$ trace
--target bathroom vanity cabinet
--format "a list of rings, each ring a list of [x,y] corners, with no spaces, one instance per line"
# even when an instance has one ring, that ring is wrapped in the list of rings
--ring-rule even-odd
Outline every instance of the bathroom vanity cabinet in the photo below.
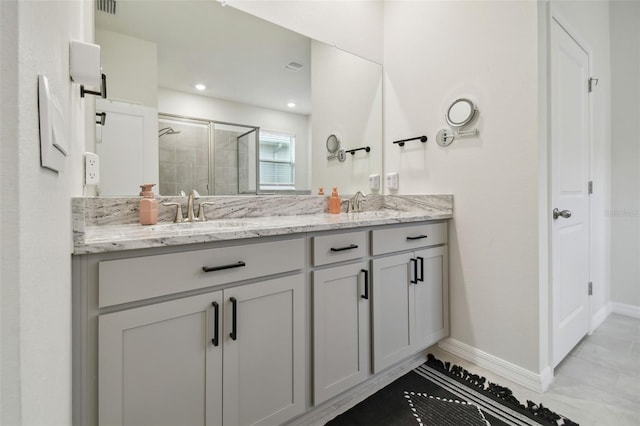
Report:
[[[206,425],[259,425],[303,422],[299,416],[350,396],[350,390],[444,338],[448,334],[447,221],[374,226],[166,247],[86,254],[73,257],[74,335],[74,424],[95,425],[183,424]]]
[[[84,368],[75,375],[74,399],[86,401],[73,424],[97,424],[102,425],[181,424],[208,425],[279,424],[303,412],[305,408],[305,260],[305,237],[299,237],[263,243],[224,245],[213,248],[185,250],[184,246],[171,252],[138,251],[90,255],[74,258],[74,272],[79,284],[74,281],[75,313],[84,316],[76,326],[81,338],[76,349],[79,358],[84,354]]]
[[[312,237],[312,249],[313,265],[316,269],[312,272],[313,304],[313,399],[315,404],[321,403],[363,381],[370,376],[370,304],[371,298],[369,274],[367,234],[364,230],[356,232],[346,232]]]
[[[98,390],[99,396],[99,424],[162,425],[278,424],[304,411],[303,388],[304,321],[303,276],[299,273],[290,276],[116,312],[99,316]]]
[[[373,286],[373,366],[376,373],[419,351],[432,345],[448,334],[448,259],[446,247],[447,239],[447,223],[436,224],[424,224],[372,231],[372,251],[375,256],[372,262]],[[424,247],[437,246],[433,248]]]

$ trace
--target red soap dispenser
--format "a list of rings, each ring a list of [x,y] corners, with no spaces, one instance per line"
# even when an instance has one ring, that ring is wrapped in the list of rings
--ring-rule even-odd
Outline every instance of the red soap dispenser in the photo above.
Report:
[[[334,214],[339,214],[341,211],[341,201],[337,191],[337,187],[333,187],[333,190],[331,195],[329,199],[329,213]]]
[[[152,225],[157,224],[158,218],[158,202],[155,198],[152,188],[156,184],[144,184],[140,186],[141,190],[140,194],[143,198],[140,200],[139,207],[139,220],[141,225]]]

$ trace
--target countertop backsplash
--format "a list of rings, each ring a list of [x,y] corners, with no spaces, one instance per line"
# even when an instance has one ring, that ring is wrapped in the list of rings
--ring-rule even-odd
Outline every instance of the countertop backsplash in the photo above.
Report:
[[[82,197],[72,198],[74,254],[152,247],[229,239],[245,238],[311,231],[426,220],[446,219],[453,217],[453,195],[369,195],[363,199],[362,212],[336,215],[328,214],[328,196],[300,195],[274,196],[203,196],[194,201],[195,215],[200,202],[214,202],[205,207],[207,222],[234,219],[252,219],[250,224],[232,229],[214,229],[204,223],[172,226],[176,213],[176,206],[162,206],[166,202],[182,202],[183,214],[187,213],[187,197],[158,197],[158,225],[146,226],[139,225],[139,197],[114,198],[100,197]],[[343,200],[352,196],[342,196]]]

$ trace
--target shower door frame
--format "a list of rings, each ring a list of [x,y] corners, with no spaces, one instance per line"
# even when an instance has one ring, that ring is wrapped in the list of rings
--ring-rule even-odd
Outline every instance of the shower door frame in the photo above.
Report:
[[[260,154],[259,150],[260,146],[260,127],[251,127],[251,130],[248,131],[238,136],[237,135],[237,140],[249,134],[254,132],[256,133],[255,148],[255,190],[254,195],[258,195],[260,192]],[[237,167],[238,173],[238,195],[244,195],[251,194],[251,191],[243,192],[240,191],[239,163],[240,157],[240,147],[238,142],[237,149],[238,153],[237,155],[238,163]]]
[[[195,124],[206,124],[208,129],[209,162],[208,175],[209,195],[215,195],[215,180],[215,145],[214,128],[215,124],[243,127],[249,129],[253,129],[244,134],[256,131],[256,161],[255,163],[256,189],[254,193],[249,192],[242,194],[239,193],[239,178],[238,181],[237,195],[246,195],[250,194],[257,195],[260,187],[259,160],[260,126],[242,124],[215,120],[211,119],[193,117],[182,115],[158,112],[158,121],[163,119],[167,120],[182,121]],[[236,172],[238,173],[239,162],[236,165]]]

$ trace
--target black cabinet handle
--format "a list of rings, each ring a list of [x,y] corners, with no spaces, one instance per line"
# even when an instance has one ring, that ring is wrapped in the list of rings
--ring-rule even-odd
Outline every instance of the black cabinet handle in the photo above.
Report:
[[[420,278],[417,278],[417,281],[424,282],[424,258],[418,256],[417,258],[420,262]]]
[[[358,248],[358,245],[352,244],[351,245],[344,247],[337,248],[333,248],[329,249],[333,252],[336,252],[348,250],[354,249]]]
[[[233,340],[237,340],[237,300],[235,297],[231,297],[230,300],[232,304],[232,330],[230,334],[231,339]]]
[[[427,237],[429,236],[422,234],[421,235],[413,237],[409,236],[405,238],[408,240],[416,240],[425,238],[429,238]]]
[[[369,299],[369,271],[365,269],[361,269],[361,272],[365,273],[364,274],[364,295],[360,295],[362,299]]]
[[[235,268],[242,267],[246,266],[246,262],[240,261],[234,264],[225,265],[212,267],[202,267],[203,272],[210,272],[222,270]]]
[[[410,283],[413,284],[417,284],[417,261],[415,258],[411,258],[410,261],[413,265],[413,279],[410,280]]]
[[[214,309],[214,336],[212,339],[212,343],[215,347],[219,345],[219,305],[215,300],[212,304],[212,305]]]

